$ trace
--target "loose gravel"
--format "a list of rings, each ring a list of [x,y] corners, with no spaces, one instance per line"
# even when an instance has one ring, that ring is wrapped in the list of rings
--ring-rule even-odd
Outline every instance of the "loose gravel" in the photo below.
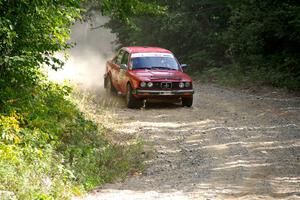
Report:
[[[124,181],[106,185],[79,199],[93,200],[95,199],[112,200],[164,199],[181,200],[206,199],[300,199],[300,98],[289,94],[274,90],[262,93],[223,88],[212,85],[195,84],[194,104],[192,108],[186,108],[176,104],[146,104],[146,107],[138,110],[128,109],[122,104],[123,99],[118,97],[106,104],[110,105],[108,109],[94,118],[118,134],[113,136],[121,141],[127,138],[140,137],[145,141],[145,161],[147,168],[143,173],[136,173]],[[104,104],[102,99],[97,104]]]

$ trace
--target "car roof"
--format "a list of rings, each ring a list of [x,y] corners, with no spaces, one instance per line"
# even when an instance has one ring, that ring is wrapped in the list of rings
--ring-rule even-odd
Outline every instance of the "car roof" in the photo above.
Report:
[[[148,53],[146,52],[153,53],[171,53],[172,55],[172,52],[166,49],[165,49],[158,47],[153,47],[137,46],[131,46],[127,47],[123,47],[122,49],[123,49],[130,53]]]

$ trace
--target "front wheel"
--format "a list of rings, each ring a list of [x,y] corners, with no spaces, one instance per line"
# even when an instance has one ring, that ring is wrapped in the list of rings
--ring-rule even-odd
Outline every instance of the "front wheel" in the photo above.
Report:
[[[193,103],[193,96],[188,98],[186,97],[182,97],[182,106],[191,107]]]
[[[126,103],[128,108],[140,108],[142,105],[142,100],[140,100],[134,97],[132,93],[132,89],[129,83],[127,86],[126,101]]]

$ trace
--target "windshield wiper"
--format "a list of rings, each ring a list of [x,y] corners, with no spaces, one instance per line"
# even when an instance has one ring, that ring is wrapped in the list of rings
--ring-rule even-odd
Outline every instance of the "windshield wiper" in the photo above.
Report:
[[[177,70],[172,68],[167,67],[157,66],[153,66],[152,69],[162,69],[173,70]]]
[[[142,69],[153,69],[150,67],[136,67],[138,68],[133,68],[133,70]]]

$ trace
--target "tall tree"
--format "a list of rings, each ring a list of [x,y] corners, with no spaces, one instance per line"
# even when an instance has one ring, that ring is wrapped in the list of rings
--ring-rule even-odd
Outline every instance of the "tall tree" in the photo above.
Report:
[[[269,0],[263,1],[253,0],[244,0],[237,3],[232,4],[233,10],[230,20],[230,26],[227,32],[227,42],[229,46],[229,53],[234,63],[237,63],[245,74],[253,73],[253,71],[261,71],[267,84],[286,86],[294,88],[300,87],[300,13],[300,2],[295,0],[275,1]]]
[[[168,9],[165,15],[144,15],[135,17],[133,21],[135,26],[131,26],[122,22],[119,18],[112,18],[106,26],[112,29],[113,32],[117,34],[119,45],[130,45],[161,46],[172,50],[181,61],[189,62],[193,65],[195,70],[201,69],[206,66],[220,66],[228,61],[224,55],[226,47],[222,40],[222,33],[226,29],[230,11],[228,6],[222,1],[211,1],[183,0],[177,1],[167,1],[161,0],[155,2],[161,5],[167,7]]]
[[[23,79],[26,77],[32,81],[34,80],[35,69],[44,63],[50,65],[54,68],[59,68],[62,64],[62,62],[53,56],[55,52],[65,50],[71,46],[68,42],[70,34],[70,27],[75,21],[80,18],[81,9],[79,0],[51,0],[47,1],[13,0],[1,0],[0,3],[0,39],[0,85],[6,83],[22,80],[22,83],[14,84],[15,85],[25,84]]]
[[[119,18],[113,17],[107,25],[117,36],[120,46],[134,45],[153,46],[161,46],[170,49],[176,54],[180,61],[190,63],[193,71],[201,71],[204,69],[211,69],[219,71],[224,79],[233,72],[238,71],[238,76],[246,81],[255,82],[259,84],[266,84],[297,89],[300,88],[300,71],[299,67],[300,61],[299,49],[300,43],[300,2],[295,0],[275,1],[244,0],[240,1],[230,0],[225,1],[217,0],[156,0],[155,2],[168,8],[166,15],[142,15],[133,19],[134,26],[124,23]]]

